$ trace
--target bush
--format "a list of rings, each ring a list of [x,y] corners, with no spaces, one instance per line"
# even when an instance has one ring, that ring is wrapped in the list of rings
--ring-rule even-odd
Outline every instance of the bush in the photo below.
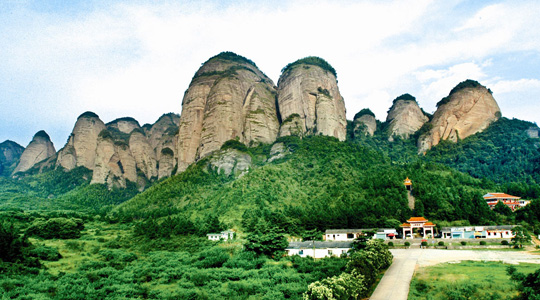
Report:
[[[27,229],[26,234],[30,236],[35,236],[47,239],[57,238],[62,239],[67,239],[78,238],[81,236],[81,232],[84,228],[84,222],[80,219],[58,217],[60,218],[52,218],[46,221],[41,218],[35,220],[31,226]]]
[[[438,244],[438,246],[444,246],[445,245],[444,241],[439,241]]]
[[[410,242],[406,242],[405,241],[404,246],[409,247],[410,246]]]
[[[480,245],[486,245],[486,241],[480,241]]]
[[[388,246],[391,247],[395,246],[394,245],[394,243],[392,242],[388,242]]]
[[[428,242],[426,241],[422,241],[421,244],[421,246],[426,247],[424,246],[428,246]]]
[[[49,261],[57,261],[62,257],[56,248],[46,246],[42,245],[43,246],[38,246],[30,251],[30,255],[34,256],[42,260]]]
[[[502,240],[501,243],[501,245],[505,245],[505,246],[509,245],[509,242],[506,240]]]
[[[465,246],[467,243],[466,241],[461,241],[461,243],[460,241],[461,245]]]

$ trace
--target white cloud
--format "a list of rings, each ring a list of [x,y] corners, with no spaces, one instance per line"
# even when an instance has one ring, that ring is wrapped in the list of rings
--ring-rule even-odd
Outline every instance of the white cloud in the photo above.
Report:
[[[25,7],[0,14],[0,37],[4,43],[0,50],[0,88],[11,92],[0,92],[0,101],[10,101],[3,107],[12,107],[0,113],[0,119],[10,118],[10,111],[27,111],[33,114],[48,110],[51,118],[42,122],[56,122],[55,127],[65,126],[65,136],[52,137],[63,143],[77,115],[86,110],[93,110],[106,121],[126,115],[133,116],[142,123],[153,122],[163,113],[171,111],[180,113],[182,96],[194,73],[205,60],[222,51],[233,51],[252,60],[277,83],[281,68],[288,63],[305,56],[316,55],[328,60],[338,72],[340,90],[345,99],[349,118],[363,108],[371,108],[383,121],[393,98],[407,92],[415,96],[427,112],[458,83],[468,78],[487,82],[496,94],[509,94],[523,85],[534,84],[528,81],[511,81],[503,76],[490,73],[499,67],[493,56],[522,51],[540,51],[540,5],[535,2],[507,2],[481,7],[477,11],[455,10],[461,1],[302,1],[288,2],[246,2],[239,4],[224,4],[212,1],[200,2],[117,2],[96,6],[93,10],[75,15],[37,12]],[[519,74],[512,74],[511,79],[522,78]]]

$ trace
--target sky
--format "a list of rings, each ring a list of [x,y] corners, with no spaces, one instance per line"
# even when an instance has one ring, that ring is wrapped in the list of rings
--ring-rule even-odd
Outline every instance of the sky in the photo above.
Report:
[[[505,117],[540,123],[540,1],[461,1],[457,0],[341,1],[337,0],[285,1],[196,1],[26,0],[1,0],[0,8],[0,142],[9,139],[26,147],[38,130],[45,130],[51,137],[57,150],[64,146],[78,116],[86,111],[94,111],[106,123],[121,117],[132,116],[141,123],[154,123],[163,113],[174,112],[180,114],[182,97],[197,69],[209,58],[223,51],[231,51],[250,59],[277,84],[283,66],[305,56],[320,56],[337,70],[339,89],[345,100],[348,120],[363,108],[370,108],[379,120],[384,121],[393,99],[405,93],[411,93],[426,112],[435,112],[436,103],[461,81],[473,79],[490,88]]]

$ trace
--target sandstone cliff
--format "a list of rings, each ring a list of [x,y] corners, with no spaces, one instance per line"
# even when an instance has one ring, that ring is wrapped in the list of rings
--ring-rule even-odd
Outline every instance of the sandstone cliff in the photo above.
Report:
[[[333,136],[342,141],[346,139],[346,122],[344,101],[338,90],[335,70],[324,60],[316,57],[308,57],[290,64],[285,67],[278,82],[278,102],[279,114],[283,120],[278,136],[297,135],[301,136],[319,134]]]
[[[161,158],[161,154],[163,149],[168,148],[173,151],[173,158],[177,159],[176,158],[178,126],[180,121],[180,116],[176,114],[172,113],[162,115],[153,125],[146,126],[145,130],[145,134],[148,138],[150,144],[155,151],[156,155],[156,159],[159,161]]]
[[[94,169],[95,160],[98,136],[100,132],[106,128],[105,124],[99,119],[98,115],[92,112],[86,112],[79,116],[72,132],[65,147],[59,151],[56,165],[69,170],[79,166],[83,166],[91,170]]]
[[[374,113],[368,109],[363,109],[358,113],[354,116],[353,123],[353,133],[355,137],[363,135],[364,136],[373,136],[377,128],[377,125]]]
[[[21,146],[15,142],[8,140],[0,143],[0,176],[9,176],[16,166],[25,148]]]
[[[419,130],[429,119],[420,108],[414,97],[409,94],[405,94],[396,98],[393,102],[393,104],[388,113],[386,120],[388,125],[387,130],[391,140],[393,136],[399,136],[406,139]]]
[[[38,163],[56,154],[55,148],[48,135],[45,131],[38,131],[34,136],[32,140],[21,155],[20,160],[17,166],[13,172],[15,174],[20,172],[24,172],[28,170]]]
[[[500,118],[501,114],[500,108],[492,95],[490,90],[473,80],[467,80],[457,85],[450,93],[448,97],[443,98],[437,105],[438,108],[429,124],[429,130],[420,137],[418,141],[419,152],[423,153],[443,140],[457,141],[458,137],[462,139],[481,131],[485,129],[493,122]]]
[[[129,139],[129,148],[135,160],[137,168],[143,172],[147,179],[151,179],[158,176],[157,167],[157,163],[156,156],[154,150],[151,146],[147,139],[142,130],[139,129],[132,132]]]
[[[273,82],[257,68],[253,62],[245,58],[230,52],[224,52],[208,60],[195,74],[183,98],[178,137],[178,171],[183,171],[193,162],[219,149],[225,141],[237,138],[246,145],[261,143],[270,143],[274,141],[279,129],[279,123],[276,112],[275,99],[275,88]]]

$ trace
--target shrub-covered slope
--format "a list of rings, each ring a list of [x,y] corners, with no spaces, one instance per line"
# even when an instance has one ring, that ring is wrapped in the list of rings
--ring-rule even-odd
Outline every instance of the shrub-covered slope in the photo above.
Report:
[[[452,220],[461,219],[476,223],[489,222],[495,218],[481,197],[485,190],[492,188],[493,184],[476,179],[439,164],[419,162],[408,164],[396,164],[386,155],[370,146],[356,144],[322,136],[316,136],[301,139],[294,137],[281,138],[275,143],[283,143],[291,153],[284,157],[267,163],[269,145],[249,149],[250,154],[260,162],[241,178],[228,177],[209,170],[207,159],[191,167],[185,172],[156,185],[119,206],[114,212],[117,216],[140,218],[181,214],[195,218],[215,214],[229,226],[249,229],[256,220],[263,218],[291,233],[314,229],[321,230],[329,228],[393,227],[397,222],[404,221],[413,214],[407,205],[407,195],[402,181],[408,176],[414,180],[418,214],[441,220]]]

